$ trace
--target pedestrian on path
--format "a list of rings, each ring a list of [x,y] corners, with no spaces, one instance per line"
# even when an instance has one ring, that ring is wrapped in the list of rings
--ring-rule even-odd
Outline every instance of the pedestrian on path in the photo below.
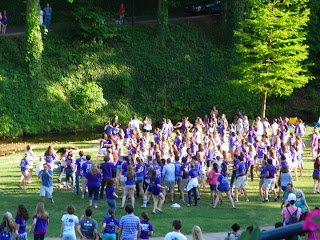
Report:
[[[44,7],[45,20],[45,24],[47,29],[49,30],[51,22],[52,8],[49,7],[49,3],[47,3],[45,9]]]

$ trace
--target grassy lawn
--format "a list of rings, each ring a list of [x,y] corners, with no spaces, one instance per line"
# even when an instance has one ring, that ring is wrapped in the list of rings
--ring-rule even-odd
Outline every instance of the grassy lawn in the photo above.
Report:
[[[254,178],[254,182],[248,182],[247,188],[250,202],[241,202],[244,197],[239,195],[240,202],[236,204],[237,210],[232,209],[230,203],[224,195],[224,203],[218,205],[216,209],[210,208],[210,196],[208,185],[206,193],[202,193],[198,206],[189,208],[183,205],[181,209],[170,209],[170,203],[165,203],[163,209],[165,213],[152,215],[152,201],[146,210],[149,214],[150,220],[154,227],[154,236],[164,236],[167,232],[172,230],[171,226],[173,219],[181,219],[183,225],[182,232],[190,235],[193,225],[199,225],[204,232],[214,232],[229,231],[232,224],[237,222],[243,229],[249,225],[273,225],[275,222],[282,221],[280,206],[280,202],[275,202],[271,200],[269,203],[262,203],[255,201],[259,198],[258,193],[258,178]],[[22,152],[0,158],[0,213],[11,211],[14,217],[16,213],[16,208],[18,204],[24,204],[27,208],[30,215],[33,215],[36,204],[39,200],[40,181],[33,176],[32,184],[26,185],[28,189],[24,191],[18,188],[17,184],[20,178],[20,170],[19,163],[23,156]],[[56,189],[58,173],[55,173],[54,182],[55,187],[54,192],[55,205],[51,206],[47,198],[45,206],[50,215],[50,223],[48,230],[47,237],[58,237],[60,233],[61,219],[68,204],[72,204],[77,208],[76,215],[79,217],[83,214],[89,202],[87,196],[85,200],[82,199],[73,192],[69,190],[60,190]],[[319,195],[314,195],[312,190],[313,182],[312,178],[313,162],[310,162],[311,157],[309,153],[310,149],[311,134],[312,128],[309,128],[304,139],[306,146],[304,156],[304,164],[303,177],[299,178],[298,182],[294,182],[295,188],[304,190],[310,210],[319,205]],[[56,150],[61,147],[76,146],[87,154],[94,156],[97,150],[98,141],[86,141],[84,142],[67,142],[64,144],[53,144]],[[108,205],[103,201],[99,201],[99,208],[93,210],[93,218],[97,220],[99,228],[99,232],[103,219],[103,213]],[[34,153],[38,156],[43,155],[48,145],[42,145],[34,149]],[[139,206],[143,203],[141,198],[136,201],[135,215],[139,215],[142,211]],[[125,214],[124,210],[118,208],[116,212],[116,217],[120,219],[121,216]],[[120,207],[120,200],[117,200],[117,207]],[[27,229],[32,225],[29,219]],[[185,197],[187,200],[187,193]]]

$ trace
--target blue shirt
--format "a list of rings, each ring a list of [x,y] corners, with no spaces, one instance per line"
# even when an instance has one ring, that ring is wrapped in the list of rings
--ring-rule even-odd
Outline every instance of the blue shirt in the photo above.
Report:
[[[151,223],[147,221],[143,220],[142,219],[140,223],[141,227],[141,230],[140,239],[149,239],[149,232],[152,232],[153,231],[153,227]]]
[[[48,187],[49,187],[53,186],[53,182],[52,180],[47,173],[43,170],[42,171],[42,177],[41,175],[42,181],[42,185]],[[48,173],[52,176],[53,176],[53,171],[50,169],[48,169]]]
[[[163,167],[162,174],[164,174],[164,181],[172,182],[175,181],[175,164],[171,163],[169,164],[168,164]]]
[[[140,227],[140,222],[139,218],[132,213],[133,214],[128,214],[124,216],[120,219],[120,226],[124,227],[123,228],[122,235],[122,240],[137,240],[137,228]]]
[[[7,230],[5,227],[4,229],[2,225],[0,225],[0,240],[10,240],[12,236],[12,233],[7,231]]]
[[[240,174],[242,172],[244,173],[238,176],[245,176],[246,174],[245,170],[245,166],[244,162],[240,162],[239,165],[238,173]]]
[[[176,162],[174,163],[175,167],[175,177],[180,177],[181,175],[181,166],[182,166],[180,162]]]
[[[51,9],[46,7],[47,8],[43,8],[45,9],[43,10],[45,14],[45,16],[51,16]]]
[[[87,174],[88,173],[90,169],[93,164],[94,163],[90,161],[88,162],[83,163],[82,168],[81,168],[83,171],[83,175]]]
[[[217,180],[220,184],[219,183],[218,189],[222,191],[227,190],[229,190],[228,175],[224,176],[222,175],[224,174],[220,174]]]
[[[86,158],[82,157],[77,159],[76,158],[76,163],[77,169],[76,173],[79,175],[80,173],[81,175],[83,171],[82,170],[82,166],[83,164],[86,160]]]
[[[119,228],[119,220],[115,218],[109,217],[108,217],[104,219],[103,223],[107,224],[106,225],[104,232],[105,233],[115,233],[115,229],[117,225]]]

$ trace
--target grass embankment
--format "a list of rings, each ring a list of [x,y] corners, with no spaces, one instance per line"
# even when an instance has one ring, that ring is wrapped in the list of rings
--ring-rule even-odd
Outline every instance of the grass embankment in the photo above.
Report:
[[[228,231],[233,223],[238,223],[242,228],[252,224],[257,225],[272,225],[276,222],[282,220],[279,202],[270,201],[269,203],[261,203],[256,201],[258,198],[258,178],[254,178],[254,182],[248,182],[247,188],[250,202],[241,202],[243,196],[239,197],[240,202],[236,204],[237,210],[232,209],[228,201],[224,195],[224,204],[219,204],[215,210],[210,207],[210,196],[208,185],[206,193],[202,193],[198,206],[189,208],[182,204],[182,209],[170,209],[170,203],[165,203],[163,208],[164,214],[151,215],[152,205],[145,209],[150,215],[150,220],[154,226],[154,232],[155,236],[164,236],[166,232],[171,231],[171,224],[174,219],[181,219],[183,223],[183,227],[182,232],[190,235],[193,225],[199,225],[204,232],[213,232]],[[0,200],[1,198],[0,212],[9,211],[15,215],[17,204],[25,204],[30,214],[33,214],[36,204],[39,200],[39,195],[40,181],[33,176],[32,183],[28,185],[26,191],[19,189],[17,185],[20,177],[20,172],[19,163],[24,153],[21,152],[0,158]],[[61,216],[65,213],[65,209],[68,204],[73,204],[77,210],[76,215],[80,217],[88,206],[88,197],[84,200],[69,190],[59,190],[55,187],[54,191],[55,205],[52,207],[46,198],[46,208],[50,215],[50,222],[47,235],[49,237],[58,237],[60,232]],[[314,195],[312,188],[313,182],[312,178],[313,162],[309,161],[311,157],[309,153],[310,149],[311,129],[308,129],[307,134],[304,138],[306,145],[304,156],[304,164],[303,177],[300,177],[298,181],[294,183],[296,189],[301,189],[305,192],[307,201],[311,209],[319,205],[319,195]],[[81,142],[68,142],[55,145],[55,149],[68,146],[76,146],[87,154],[94,156],[97,150],[98,141],[85,141]],[[103,218],[103,213],[108,205],[103,201],[99,201],[99,208],[93,210],[94,214],[93,216],[98,222],[100,230]],[[43,155],[48,145],[44,145],[35,148],[34,151],[37,156]],[[142,202],[141,198],[136,201],[135,215],[139,215],[143,211],[139,207]],[[116,216],[118,218],[125,214],[124,210],[117,209]],[[54,181],[54,185],[57,186],[57,173],[55,173]],[[120,207],[120,201],[118,198],[116,206]],[[30,227],[31,222],[29,219],[28,228]],[[179,202],[178,197],[175,202]]]

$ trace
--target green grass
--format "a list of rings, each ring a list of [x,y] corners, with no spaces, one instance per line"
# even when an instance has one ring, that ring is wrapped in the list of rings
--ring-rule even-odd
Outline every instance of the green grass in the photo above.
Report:
[[[233,223],[238,223],[243,229],[249,225],[273,225],[275,222],[282,221],[280,206],[279,202],[260,203],[256,201],[258,198],[258,178],[255,178],[253,183],[249,181],[247,187],[250,203],[241,202],[243,196],[239,197],[240,202],[236,204],[237,210],[232,209],[225,195],[224,198],[224,203],[218,205],[216,209],[212,209],[209,205],[210,201],[210,195],[207,188],[207,192],[202,194],[197,207],[187,207],[183,204],[181,209],[170,209],[170,203],[165,203],[163,208],[164,214],[151,215],[152,203],[146,210],[149,214],[150,220],[154,227],[154,236],[163,236],[169,231],[171,231],[171,224],[174,219],[181,219],[183,224],[182,232],[190,235],[193,225],[199,225],[204,232],[215,232],[228,231]],[[20,176],[19,162],[23,156],[23,152],[19,152],[11,155],[0,158],[0,213],[11,211],[15,217],[17,204],[25,204],[31,216],[34,212],[36,204],[39,200],[40,181],[33,176],[32,183],[27,186],[28,190],[23,191],[17,187]],[[45,206],[50,215],[50,222],[47,235],[49,237],[58,237],[60,232],[61,218],[65,211],[67,205],[72,204],[77,208],[76,215],[80,217],[88,206],[88,199],[83,200],[73,192],[65,190],[58,190],[55,187],[54,192],[55,205],[52,207],[47,198]],[[304,190],[310,210],[319,205],[319,195],[314,195],[312,190],[313,182],[312,178],[313,162],[309,161],[311,157],[309,153],[310,149],[311,131],[311,127],[304,138],[304,141],[307,146],[304,152],[304,164],[303,177],[299,178],[298,182],[294,182],[295,188]],[[98,141],[86,141],[82,142],[69,142],[57,145],[53,144],[56,150],[60,147],[76,146],[93,156],[98,150],[92,146],[98,145]],[[93,218],[97,220],[100,228],[103,220],[103,213],[108,205],[104,201],[100,201],[98,210],[94,209]],[[43,155],[48,145],[44,145],[35,148],[34,151],[37,156]],[[142,203],[141,199],[136,201],[135,215],[139,215],[143,211],[139,207]],[[118,218],[125,214],[124,210],[117,209],[116,216]],[[57,185],[57,173],[54,178],[54,184]],[[120,207],[120,200],[117,200],[117,206]],[[32,221],[28,220],[28,229]],[[186,193],[184,198],[188,199]]]

